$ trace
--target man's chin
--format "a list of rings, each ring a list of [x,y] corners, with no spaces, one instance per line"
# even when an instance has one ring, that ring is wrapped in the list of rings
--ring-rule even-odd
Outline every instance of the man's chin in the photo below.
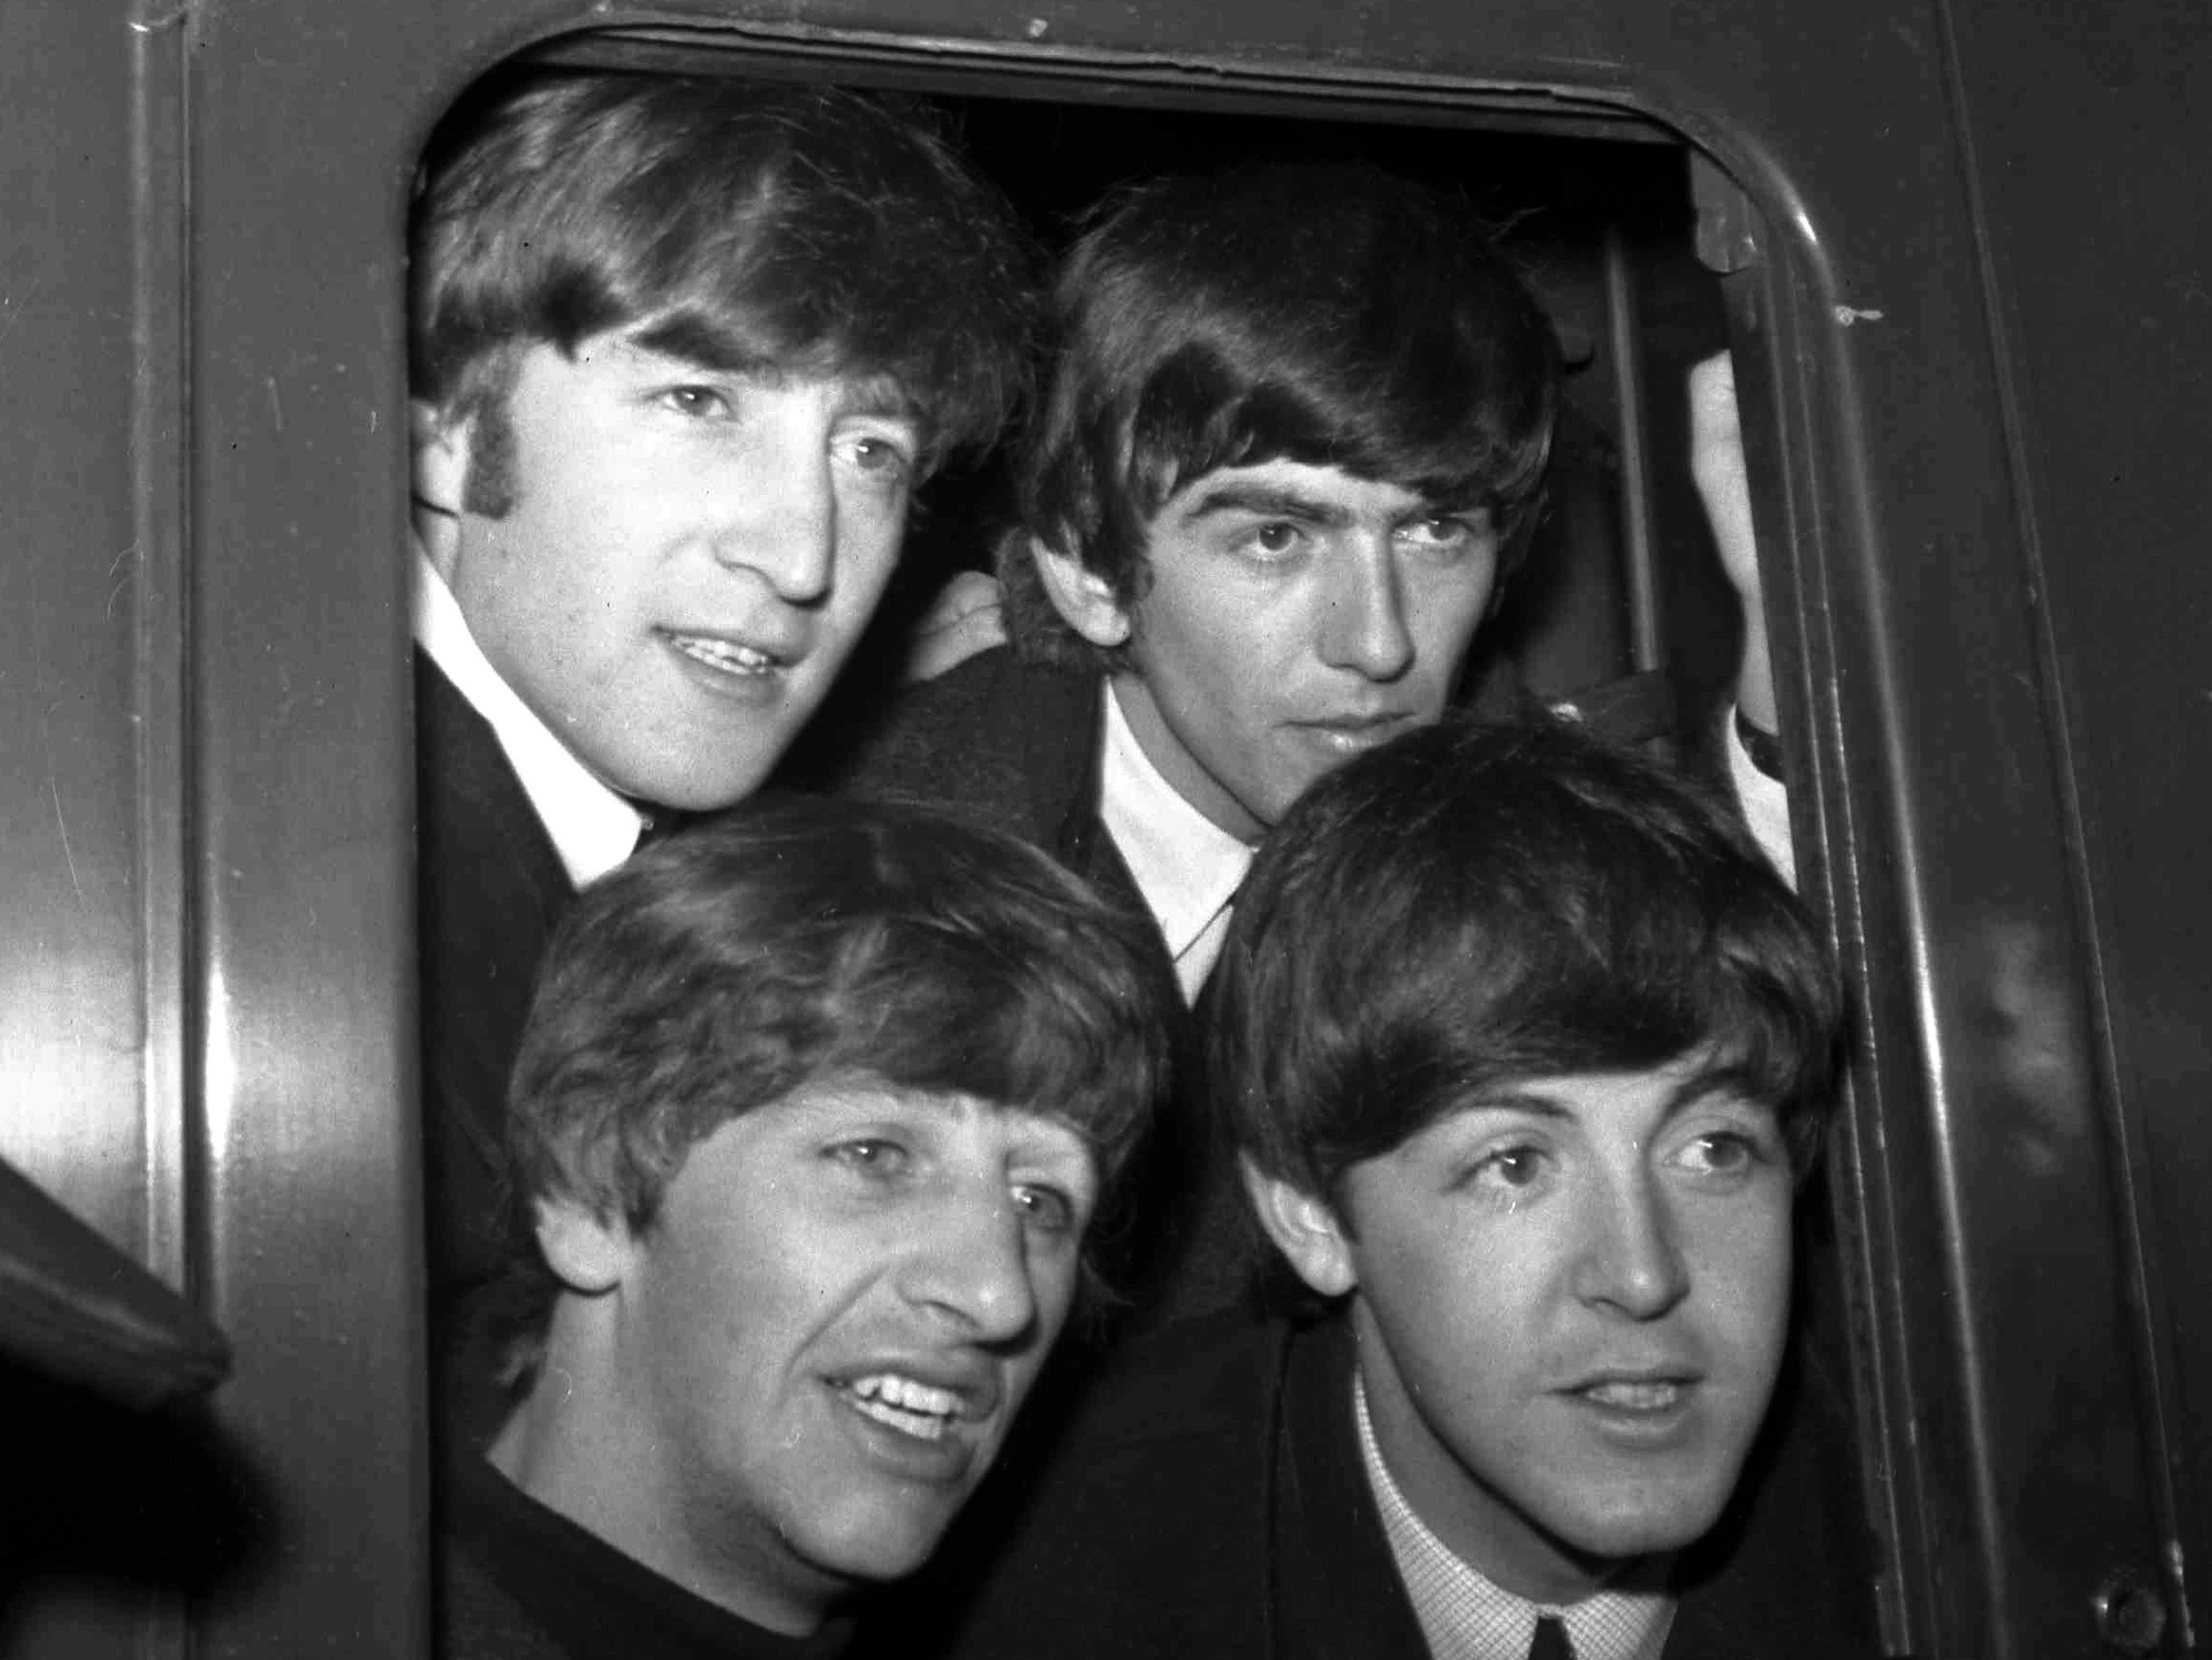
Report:
[[[1717,1493],[1706,1491],[1636,1495],[1613,1505],[1560,1517],[1559,1525],[1550,1529],[1556,1541],[1577,1556],[1592,1562],[1622,1563],[1676,1553],[1695,1543],[1716,1525],[1725,1506],[1727,1492],[1724,1487]]]
[[[906,1578],[921,1568],[938,1547],[951,1521],[951,1514],[902,1516],[898,1506],[884,1505],[847,1525],[825,1524],[817,1530],[805,1554],[819,1572],[849,1586],[855,1595]]]
[[[634,765],[612,775],[617,793],[641,803],[672,809],[685,814],[702,814],[721,811],[749,797],[763,785],[773,767],[769,762],[732,757],[713,770]]]

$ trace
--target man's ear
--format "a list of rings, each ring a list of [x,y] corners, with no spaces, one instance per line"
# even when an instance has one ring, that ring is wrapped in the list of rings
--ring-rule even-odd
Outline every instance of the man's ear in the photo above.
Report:
[[[1247,1194],[1265,1231],[1310,1288],[1325,1297],[1338,1297],[1354,1288],[1357,1278],[1347,1237],[1332,1207],[1322,1199],[1305,1193],[1282,1178],[1264,1174],[1246,1156],[1238,1161]]]
[[[1130,616],[1115,597],[1110,581],[1087,569],[1076,558],[1051,549],[1042,539],[1031,537],[1028,545],[1050,602],[1068,626],[1089,642],[1103,649],[1115,648],[1127,642],[1131,631]]]
[[[453,417],[450,412],[422,400],[410,400],[409,409],[412,470],[411,494],[418,505],[456,519],[461,513],[471,455],[473,421]]]
[[[545,1196],[535,1201],[534,1213],[537,1237],[544,1259],[558,1280],[569,1292],[586,1296],[603,1294],[620,1282],[629,1266],[635,1240],[629,1227],[620,1216],[603,1217],[587,1204],[572,1198]]]

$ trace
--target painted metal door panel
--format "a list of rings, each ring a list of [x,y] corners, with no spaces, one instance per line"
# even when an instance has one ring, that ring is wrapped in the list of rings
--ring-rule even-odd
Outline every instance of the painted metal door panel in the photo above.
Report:
[[[0,611],[0,889],[8,896],[0,939],[0,1156],[173,1286],[185,1283],[180,819],[179,592],[181,558],[175,169],[151,151],[157,134],[172,157],[179,130],[172,43],[132,31],[124,5],[0,7],[0,524],[6,525],[6,604]],[[7,1402],[6,1499],[0,1501],[0,1650],[100,1656],[161,1644],[179,1629],[171,1599],[148,1590],[130,1555],[147,1534],[100,1496],[95,1484],[125,1467],[148,1473],[177,1437],[14,1367],[0,1366],[0,1398]]]
[[[2155,1456],[2175,1476],[2159,1518],[2171,1607],[2191,1566],[2200,1585],[2185,1641],[2212,1643],[2201,1585],[2212,1545],[2212,1235],[2200,1187],[2212,1167],[2212,1116],[2203,1110],[2212,1069],[2212,972],[2204,965],[2212,900],[2198,842],[2212,794],[2212,471],[2203,464],[2212,425],[2212,194],[2204,179],[2205,112],[2212,108],[2212,13],[2199,6],[2088,9],[1977,3],[1957,8],[1959,78],[1987,231],[1993,329],[2005,366],[2008,443],[2051,696],[2049,745],[2070,791],[2066,832],[2076,846],[2093,1001],[2082,1063],[2094,1073],[2112,1167],[2072,1171],[2073,1182],[2112,1181],[2124,1290],[2147,1317],[2139,1408]],[[2072,1310],[2045,1291],[2045,1318],[2061,1343]],[[2024,1500],[2042,1526],[2054,1522],[2043,1494]],[[2070,1468],[2086,1468],[2096,1449],[2075,1447]],[[2004,1273],[2027,1279],[2036,1266],[2017,1260]]]
[[[162,1652],[193,1639],[210,1654],[408,1653],[422,1641],[427,1566],[410,1067],[402,229],[413,150],[453,92],[504,54],[560,31],[623,25],[825,69],[1072,95],[1448,101],[1493,94],[1539,113],[1612,106],[1654,114],[1719,158],[1758,206],[1763,258],[1734,280],[1766,537],[1798,752],[1801,845],[1826,855],[1818,889],[1851,954],[1866,1023],[1844,1205],[1860,1268],[1877,1503],[1902,1551],[1886,1594],[1892,1631],[1928,1653],[2039,1656],[2097,1652],[2090,1599],[2108,1568],[2160,1569],[2207,1545],[2212,1261],[2186,1180],[2212,1158],[2187,1097],[2203,1077],[2209,979],[2190,958],[2212,921],[2186,845],[2204,776],[2207,471],[2195,459],[2212,372],[2204,191],[2188,150],[2212,55],[2201,14],[2140,0],[2081,21],[2065,6],[1413,0],[1016,4],[991,0],[590,7],[489,0],[152,10],[20,0],[0,13],[0,479],[12,537],[0,842],[11,892],[3,1152],[213,1310],[237,1345],[237,1374],[213,1408],[214,1439],[257,1520],[241,1558],[197,1598],[49,1596],[0,1632],[9,1654]]]

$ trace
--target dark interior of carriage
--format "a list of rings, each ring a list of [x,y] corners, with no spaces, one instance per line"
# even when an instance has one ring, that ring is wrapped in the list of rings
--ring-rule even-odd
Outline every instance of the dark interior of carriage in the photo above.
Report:
[[[1463,192],[1493,224],[1553,317],[1569,373],[1546,514],[1528,565],[1483,641],[1510,654],[1538,695],[1558,697],[1663,666],[1674,692],[1672,726],[1693,751],[1701,744],[1735,669],[1737,617],[1688,477],[1686,376],[1691,365],[1726,344],[1718,283],[1697,261],[1688,149],[1652,125],[1544,122],[1521,115],[1442,123],[1428,110],[1421,125],[1303,112],[1260,114],[1134,105],[939,95],[967,151],[1004,187],[1048,252],[1067,245],[1088,206],[1121,184],[1162,173],[1279,159],[1361,159]],[[991,547],[1009,512],[1002,453],[933,484],[878,629],[794,763],[801,769],[834,772],[841,747],[864,731],[888,689],[882,677],[901,657],[897,635],[953,571],[988,568]]]

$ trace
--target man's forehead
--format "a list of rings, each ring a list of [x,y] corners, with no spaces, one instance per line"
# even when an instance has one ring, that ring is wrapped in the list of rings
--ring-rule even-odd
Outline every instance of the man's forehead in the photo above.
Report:
[[[1774,1106],[1747,1089],[1735,1066],[1719,1058],[1700,1055],[1657,1066],[1504,1078],[1488,1082],[1455,1098],[1427,1126],[1432,1129],[1486,1113],[1513,1112],[1547,1118],[1570,1119],[1620,1115],[1663,1121],[1689,1109],[1718,1103],[1771,1112]]]

